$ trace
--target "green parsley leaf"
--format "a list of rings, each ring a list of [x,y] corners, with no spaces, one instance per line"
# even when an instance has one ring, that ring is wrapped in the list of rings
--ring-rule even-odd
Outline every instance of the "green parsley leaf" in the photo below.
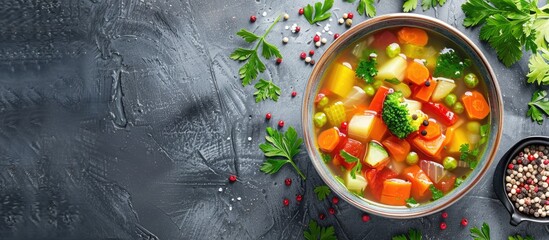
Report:
[[[314,192],[315,192],[319,201],[323,201],[331,192],[331,190],[328,186],[324,185],[320,186],[318,186],[314,188]]]
[[[408,12],[412,11],[416,9],[418,4],[418,0],[405,0],[403,4],[403,10],[404,12]]]
[[[376,68],[377,64],[377,62],[376,58],[368,58],[366,59],[360,60],[360,61],[356,70],[355,71],[356,76],[364,80],[368,84],[370,84],[374,82],[374,77],[377,75],[378,71]]]
[[[539,85],[549,85],[549,51],[545,49],[540,49],[540,51],[530,57],[528,66],[529,68],[529,72],[527,75],[528,79],[528,83],[536,83]]]
[[[470,235],[473,239],[474,240],[490,240],[490,229],[487,223],[483,223],[481,229],[474,227],[470,229]]]
[[[245,29],[242,29],[237,32],[237,35],[243,38],[246,42],[251,43],[255,41],[261,37],[254,34],[255,33],[249,32],[249,31]]]
[[[524,237],[521,237],[523,236],[516,234],[518,235],[513,236],[509,236],[508,239],[509,240],[534,240],[534,238],[528,235]]]
[[[329,11],[332,7],[334,2],[334,0],[324,0],[324,3],[318,2],[314,3],[314,9],[313,6],[309,4],[307,6],[303,8],[304,12],[304,16],[310,24],[314,24],[314,23],[326,20],[332,15]]]
[[[454,49],[446,48],[441,51],[441,53],[437,59],[435,68],[433,76],[438,77],[444,77],[453,79],[457,79],[462,77],[464,73],[464,69],[469,66],[469,62],[462,60]]]
[[[456,188],[460,186],[464,181],[464,179],[460,177],[458,178],[456,178],[456,180],[454,184],[454,188]]]
[[[527,114],[527,116],[531,117],[532,121],[536,121],[537,123],[541,125],[542,124],[544,120],[544,116],[543,115],[549,116],[549,101],[546,90],[538,90],[533,93],[531,100],[528,104],[529,108]]]
[[[430,192],[431,190],[432,196],[432,200],[436,200],[441,198],[445,195],[444,194],[441,190],[437,189],[434,185],[430,185],[429,188]]]
[[[239,76],[242,81],[242,85],[245,86],[251,84],[257,77],[260,72],[264,72],[266,68],[264,64],[260,59],[257,51],[260,46],[262,46],[262,56],[267,59],[270,59],[273,55],[279,58],[283,58],[277,47],[267,42],[265,39],[268,34],[280,19],[279,15],[262,36],[259,36],[247,30],[242,29],[237,32],[237,35],[243,38],[245,42],[252,43],[258,41],[253,49],[238,48],[230,54],[230,59],[237,61],[247,61],[239,70]]]
[[[281,92],[280,88],[271,81],[267,81],[263,79],[260,79],[259,82],[254,85],[254,87],[258,90],[253,94],[256,98],[256,102],[265,101],[263,100],[270,99],[276,102],[280,96]]]
[[[395,236],[392,237],[392,240],[422,240],[421,232],[418,230],[414,229],[410,229],[407,235],[405,234],[403,234]]]
[[[441,6],[445,4],[446,2],[446,0],[422,0],[422,7],[423,11],[430,10],[428,9],[433,8],[437,6],[437,5]]]
[[[321,156],[323,160],[325,163],[329,163],[332,159],[331,155],[323,153],[321,153]]]
[[[337,238],[335,234],[335,230],[333,226],[323,227],[319,226],[314,220],[310,220],[308,230],[304,231],[303,235],[306,240],[337,240]]]
[[[265,130],[267,131],[266,142],[258,146],[263,152],[266,157],[268,157],[267,161],[263,163],[260,170],[268,174],[273,174],[279,171],[282,166],[287,163],[291,164],[303,180],[306,180],[306,178],[293,161],[293,157],[299,153],[299,149],[304,139],[299,138],[296,131],[293,127],[289,127],[285,133],[280,132],[270,127]]]
[[[410,208],[419,206],[419,203],[412,197],[408,198],[410,199],[405,200],[406,204],[406,206]]]
[[[460,160],[466,162],[472,170],[476,167],[478,163],[478,159],[477,158],[480,152],[479,146],[478,145],[472,149],[471,149],[469,143],[464,143],[466,144],[461,144],[459,149],[460,153]]]
[[[359,15],[363,15],[364,13],[369,17],[374,17],[376,14],[376,9],[374,5],[374,0],[360,0],[359,4],[357,8],[357,13],[358,11]]]
[[[340,152],[340,156],[344,158],[345,161],[349,163],[353,163],[356,162],[356,163],[350,171],[350,176],[354,179],[356,179],[356,172],[360,172],[362,169],[362,165],[358,158],[350,154],[344,150],[341,150]]]

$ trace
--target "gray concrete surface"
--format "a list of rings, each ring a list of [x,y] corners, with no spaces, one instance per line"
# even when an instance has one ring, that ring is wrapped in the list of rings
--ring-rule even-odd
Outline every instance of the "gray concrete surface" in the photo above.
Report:
[[[311,189],[322,183],[303,148],[296,161],[309,178],[305,183],[288,166],[272,177],[258,171],[264,159],[258,147],[263,140],[265,126],[274,126],[279,119],[301,131],[299,110],[305,83],[312,68],[298,60],[299,52],[313,49],[310,39],[321,27],[308,25],[303,17],[297,17],[297,9],[311,1],[219,0],[73,0],[27,1],[5,0],[0,3],[0,239],[303,239],[304,225],[331,206],[328,201],[319,202]],[[510,226],[507,212],[495,197],[491,183],[492,170],[472,192],[448,209],[448,230],[439,231],[440,214],[412,220],[392,220],[374,216],[368,224],[361,221],[362,212],[342,201],[336,206],[337,214],[319,222],[323,225],[334,225],[339,239],[387,239],[410,228],[419,228],[427,239],[467,239],[469,229],[460,227],[461,217],[468,217],[470,226],[478,226],[485,221],[491,225],[493,239],[503,239],[510,233],[532,234],[537,239],[548,239],[549,228],[545,225],[525,223],[515,228]],[[526,60],[507,69],[497,60],[494,51],[478,40],[478,29],[465,29],[461,24],[464,16],[459,6],[465,1],[449,0],[444,7],[419,13],[442,19],[466,33],[485,52],[498,76],[505,104],[505,127],[498,157],[521,137],[549,133],[548,122],[541,126],[524,117],[533,87],[525,84]],[[280,84],[283,94],[277,103],[271,101],[255,104],[251,85],[243,89],[237,76],[240,63],[229,60],[228,55],[234,48],[248,45],[234,35],[240,27],[263,33],[276,15],[289,11],[290,21],[276,25],[268,39],[280,47],[285,58],[280,67],[269,61],[264,76]],[[401,1],[382,0],[378,5],[378,14],[400,12]],[[337,0],[333,10],[336,15],[355,10],[357,4]],[[302,28],[300,35],[292,35],[283,27],[297,22]],[[239,182],[230,185],[227,180],[229,174],[238,174]],[[332,32],[343,32],[345,27],[337,25],[334,18]],[[256,24],[249,24],[248,17],[253,14],[259,16]],[[281,47],[282,36],[290,36],[290,44]],[[304,201],[296,205],[295,194],[304,194]],[[270,122],[263,121],[266,111],[274,115]],[[291,200],[290,207],[282,207],[283,197]],[[288,188],[283,182],[288,176],[294,180]],[[289,92],[295,89],[299,95],[292,99]],[[355,23],[367,19],[355,14]],[[315,54],[316,60],[326,47],[322,47]]]

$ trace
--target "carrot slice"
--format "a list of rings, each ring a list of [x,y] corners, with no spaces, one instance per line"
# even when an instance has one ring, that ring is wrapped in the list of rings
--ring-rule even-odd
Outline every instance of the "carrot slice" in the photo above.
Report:
[[[427,155],[433,157],[437,155],[442,149],[443,144],[446,137],[444,135],[440,135],[439,137],[432,140],[426,140],[419,136],[413,138],[412,143],[414,146]]]
[[[446,193],[453,189],[455,184],[456,178],[455,174],[449,173],[443,177],[439,182],[434,184],[436,188]]]
[[[380,202],[388,205],[403,206],[406,204],[406,200],[410,197],[411,189],[412,191],[412,183],[401,179],[388,179],[383,182],[383,189],[381,195]]]
[[[379,115],[375,117],[371,132],[370,131],[370,135],[371,139],[381,142],[387,131],[387,127],[385,123],[384,123],[382,119]]]
[[[455,129],[456,131],[456,126],[452,126],[447,128],[445,134],[446,137],[443,143],[443,146],[445,146],[449,144],[452,140],[454,135]]]
[[[382,145],[387,149],[394,160],[398,162],[403,162],[410,151],[410,145],[406,140],[402,139],[398,139],[397,137],[391,136],[382,142]]]
[[[426,132],[426,135],[420,134],[421,137],[426,140],[431,140],[436,138],[440,136],[441,134],[441,127],[437,122],[433,121],[429,121],[429,125],[426,126],[422,125],[421,124],[420,130],[419,128],[420,133],[424,131]]]
[[[419,89],[416,92],[414,96],[417,99],[424,102],[428,102],[436,87],[437,83],[437,81],[429,80],[428,79],[424,84],[418,86]],[[429,84],[425,84],[427,83],[427,81],[429,82]]]
[[[389,88],[388,88],[384,86],[380,86],[373,98],[369,106],[369,110],[375,111],[376,113],[380,114],[383,106],[383,103],[387,94],[388,94]]]
[[[419,46],[425,46],[428,42],[428,37],[427,32],[423,30],[418,28],[404,27],[402,29],[397,32],[397,35],[399,40],[401,44],[411,44]]]
[[[340,140],[339,131],[335,128],[332,128],[325,130],[319,134],[318,139],[318,144],[320,149],[325,152],[332,152],[338,144]]]
[[[465,107],[465,109],[469,117],[473,119],[484,119],[490,112],[490,108],[487,102],[484,97],[480,92],[476,91],[469,91],[471,92],[466,92],[462,97],[462,101]]]
[[[406,71],[406,76],[405,74],[406,79],[407,79],[417,85],[421,85],[425,83],[429,77],[429,72],[428,68],[421,63],[419,63],[415,61],[411,61],[407,66]]]
[[[418,201],[428,200],[431,195],[429,188],[433,183],[421,168],[417,165],[413,165],[404,169],[402,174],[406,179],[412,183],[412,189],[411,194],[414,199]]]

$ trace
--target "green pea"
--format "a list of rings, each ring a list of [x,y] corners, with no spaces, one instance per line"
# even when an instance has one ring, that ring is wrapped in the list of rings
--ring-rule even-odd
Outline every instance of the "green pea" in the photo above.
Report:
[[[401,53],[401,49],[398,43],[391,43],[391,44],[387,46],[386,51],[387,56],[391,57],[389,58],[393,58],[395,57]]]
[[[457,96],[455,94],[451,93],[447,95],[444,99],[445,104],[450,107],[454,106],[454,105],[457,101]]]
[[[406,163],[409,165],[413,165],[417,164],[418,160],[419,162],[419,157],[417,153],[413,151],[411,153],[410,151],[406,157]]]
[[[372,85],[375,90],[377,90],[379,87],[383,85],[383,81],[377,80],[372,84]]]
[[[317,105],[320,109],[321,108],[325,107],[329,102],[329,98],[325,96],[317,103]]]
[[[474,88],[478,85],[479,81],[477,77],[474,73],[470,73],[466,75],[465,74],[464,81],[465,85],[469,88]]]
[[[463,113],[464,109],[464,107],[461,102],[456,102],[454,106],[453,107],[453,111],[458,114],[459,114]]]
[[[325,113],[321,112],[316,112],[318,113],[315,113],[313,120],[316,127],[320,128],[324,126],[327,122],[327,117]]]
[[[451,171],[457,168],[458,162],[456,159],[450,156],[448,156],[443,159],[443,165],[444,169]]]
[[[367,95],[372,96],[374,95],[376,91],[373,86],[369,85],[366,85],[363,90],[365,91]]]
[[[480,123],[475,121],[471,121],[473,122],[468,122],[466,126],[466,127],[469,132],[479,134],[480,132]]]

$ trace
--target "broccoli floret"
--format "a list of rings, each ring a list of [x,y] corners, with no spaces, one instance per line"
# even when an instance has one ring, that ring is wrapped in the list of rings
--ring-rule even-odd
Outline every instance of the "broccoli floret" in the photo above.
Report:
[[[414,120],[412,118],[412,114],[410,114],[404,102],[404,99],[401,92],[399,91],[388,94],[384,102],[382,113],[382,118],[385,123],[392,134],[396,136],[401,139],[407,137],[411,133],[418,130],[420,122],[419,117]]]

